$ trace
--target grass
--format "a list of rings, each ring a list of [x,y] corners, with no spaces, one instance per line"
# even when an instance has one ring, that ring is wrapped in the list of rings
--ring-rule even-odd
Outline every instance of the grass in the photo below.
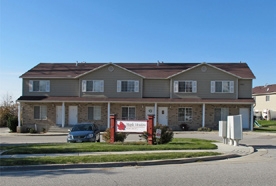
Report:
[[[149,145],[144,142],[132,142],[109,144],[104,142],[98,143],[68,143],[46,144],[35,144],[6,146],[0,146],[1,150],[7,150],[3,154],[9,155],[16,154],[30,154],[53,153],[70,153],[91,152],[138,151],[171,150],[186,150],[209,149],[215,149],[218,147],[211,143],[214,141],[200,139],[184,138],[174,138],[171,142],[167,144],[155,145]],[[0,162],[0,166],[7,166],[30,165],[53,164],[72,164],[89,163],[112,162],[121,162],[155,160],[185,158],[198,157],[203,156],[207,156],[220,155],[220,153],[212,152],[169,152],[159,153],[151,152],[153,153],[135,154],[101,155],[79,156],[57,156],[53,157],[47,156],[40,157],[20,158],[2,158]]]
[[[131,154],[111,155],[107,155],[79,156],[65,156],[53,157],[45,156],[47,157],[21,158],[9,158],[1,159],[0,164],[0,166],[8,166],[31,165],[54,164],[71,164],[92,163],[115,162],[131,162],[135,161],[158,160],[169,159],[186,158],[206,156],[220,155],[220,153],[214,152],[174,152],[172,153],[155,153],[135,154]]]
[[[255,126],[254,131],[259,132],[271,132],[276,133],[276,121],[274,120],[258,120],[258,123],[261,124],[262,127],[256,127]]]
[[[34,144],[11,146],[0,146],[0,150],[7,150],[1,155],[24,154],[33,154],[56,153],[67,153],[90,152],[101,152],[124,151],[134,151],[157,150],[186,150],[209,149],[217,149],[216,145],[212,144],[210,140],[197,139],[187,138],[174,138],[171,142],[167,144],[155,145],[149,145],[143,142],[129,143],[119,143],[111,144],[103,142],[99,143],[64,143],[42,144]]]

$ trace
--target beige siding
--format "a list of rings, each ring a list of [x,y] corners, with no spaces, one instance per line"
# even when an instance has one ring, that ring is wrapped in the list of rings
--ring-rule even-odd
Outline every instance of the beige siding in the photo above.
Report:
[[[190,80],[197,81],[197,93],[174,93],[173,91],[172,97],[175,98],[195,97],[195,98],[199,97],[200,98],[227,98],[234,99],[238,96],[236,96],[237,92],[236,83],[237,78],[233,76],[222,71],[221,71],[209,66],[205,66],[208,68],[205,72],[200,71],[202,66],[200,66],[196,68],[180,74],[172,78],[172,82],[179,80]],[[211,81],[221,81],[219,80],[234,81],[234,93],[211,93]],[[173,89],[173,82],[172,84],[172,91]]]
[[[263,111],[264,109],[268,109],[271,110],[276,111],[276,94],[271,94],[269,95],[270,97],[270,101],[266,101],[266,96],[268,95],[263,95],[253,96],[255,97],[255,101],[256,105],[254,108],[254,110]]]
[[[81,77],[79,80],[80,84],[81,84],[82,80],[104,80],[104,92],[95,92],[97,93],[89,92],[82,92],[81,85],[80,87],[81,96],[97,96],[102,95],[100,96],[112,98],[116,97],[131,98],[129,97],[137,98],[142,97],[142,79],[141,77],[137,75],[120,68],[117,67],[113,65],[107,65],[107,66],[92,72],[86,75]],[[132,93],[126,92],[117,92],[117,80],[138,80],[139,82],[139,92],[130,92]],[[113,66],[114,70],[109,72],[108,68],[109,66]]]
[[[249,80],[239,80],[238,83],[238,89],[239,95],[238,93],[238,98],[252,98],[252,81],[251,79]]]
[[[47,79],[45,80],[50,80],[50,92],[30,92],[29,89],[29,79],[23,79],[23,96],[78,96],[79,85],[78,84],[78,80],[74,80],[56,79]],[[39,80],[44,80],[42,79],[36,79]],[[31,79],[31,80],[35,80],[33,79]]]
[[[169,98],[170,96],[170,80],[153,80],[145,79],[143,85],[143,97],[156,97]]]

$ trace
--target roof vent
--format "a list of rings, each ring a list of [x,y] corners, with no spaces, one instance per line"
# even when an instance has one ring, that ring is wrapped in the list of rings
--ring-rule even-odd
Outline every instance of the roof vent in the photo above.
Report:
[[[76,61],[76,66],[78,66],[78,61]]]

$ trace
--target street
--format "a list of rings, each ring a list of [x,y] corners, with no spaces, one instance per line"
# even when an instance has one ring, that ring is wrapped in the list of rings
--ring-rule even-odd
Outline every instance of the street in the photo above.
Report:
[[[257,150],[255,153],[239,158],[217,161],[170,165],[134,167],[105,168],[83,169],[70,169],[52,170],[1,172],[1,185],[5,186],[14,185],[26,186],[39,185],[59,185],[63,186],[74,185],[159,185],[237,185],[248,185],[252,186],[263,185],[276,185],[276,179],[275,175],[276,169],[276,134],[263,134],[246,132],[243,139],[240,143],[246,145],[254,146]],[[1,144],[14,143],[31,143],[33,139],[39,142],[64,142],[67,136],[21,136],[1,135]],[[175,134],[175,137],[191,137],[222,141],[216,133],[183,132]],[[133,140],[138,137],[132,134],[127,140]]]

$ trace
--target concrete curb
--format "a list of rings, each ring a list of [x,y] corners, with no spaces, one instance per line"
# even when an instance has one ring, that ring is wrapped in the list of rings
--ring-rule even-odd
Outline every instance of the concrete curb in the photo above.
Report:
[[[136,166],[151,166],[158,165],[177,164],[181,164],[198,162],[211,161],[228,159],[233,158],[241,157],[240,155],[236,154],[225,154],[227,155],[210,156],[206,157],[188,158],[175,159],[163,160],[146,161],[132,162],[115,162],[99,163],[77,164],[59,164],[53,165],[55,164],[47,165],[40,165],[18,166],[0,166],[0,171],[25,171],[42,170],[63,169],[87,168],[110,168],[115,167]]]

